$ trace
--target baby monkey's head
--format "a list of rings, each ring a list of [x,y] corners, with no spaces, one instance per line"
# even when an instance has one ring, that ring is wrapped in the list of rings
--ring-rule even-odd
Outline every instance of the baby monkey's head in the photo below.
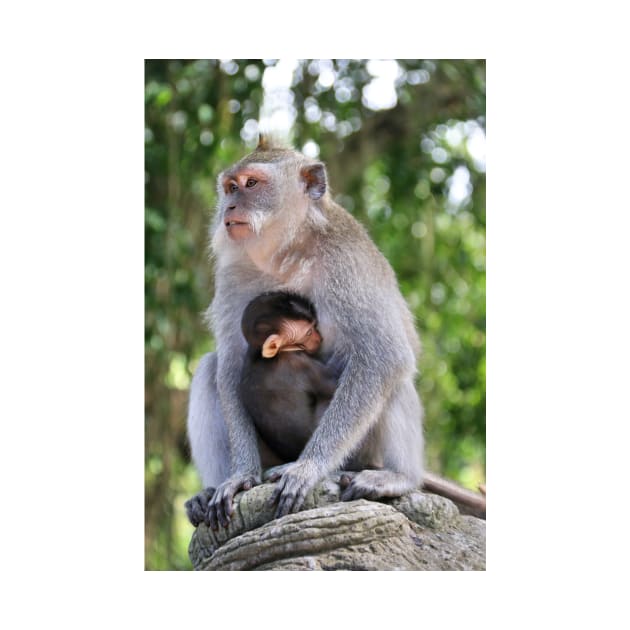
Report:
[[[243,314],[241,325],[242,331],[249,346],[265,358],[275,357],[279,352],[300,351],[315,354],[320,348],[322,339],[317,327],[317,320],[314,306],[305,298],[296,294],[285,292],[268,292],[257,297],[249,303]]]

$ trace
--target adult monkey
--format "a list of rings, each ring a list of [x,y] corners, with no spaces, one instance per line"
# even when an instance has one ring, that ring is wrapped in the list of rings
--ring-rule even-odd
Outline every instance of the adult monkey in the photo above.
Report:
[[[364,228],[329,196],[325,166],[290,149],[279,147],[262,137],[256,150],[218,176],[218,206],[212,229],[212,248],[216,259],[215,296],[208,313],[217,342],[217,352],[203,356],[191,384],[188,424],[192,455],[206,489],[187,503],[189,518],[227,527],[233,508],[233,495],[261,482],[262,468],[278,463],[261,442],[237,392],[247,346],[240,330],[240,318],[247,304],[260,292],[282,290],[300,293],[312,301],[319,316],[319,328],[323,338],[322,357],[341,366],[341,373],[334,397],[297,461],[283,467],[271,500],[277,503],[276,517],[299,510],[307,493],[326,475],[339,468],[359,451],[371,453],[370,464],[380,460],[381,469],[363,470],[344,478],[343,500],[397,496],[422,484],[422,408],[413,383],[420,344],[411,314],[399,290],[392,268],[370,239]]]

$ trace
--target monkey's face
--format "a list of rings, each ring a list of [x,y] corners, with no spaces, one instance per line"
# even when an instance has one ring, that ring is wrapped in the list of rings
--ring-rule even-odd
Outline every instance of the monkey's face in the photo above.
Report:
[[[223,225],[230,239],[237,241],[246,240],[261,233],[265,221],[273,208],[278,202],[275,186],[267,165],[250,164],[243,167],[236,167],[223,174],[220,179],[220,209]]]
[[[322,339],[316,327],[314,322],[306,320],[297,320],[283,319],[279,325],[278,332],[271,335],[266,339],[262,347],[262,356],[266,358],[271,358],[275,356],[280,352],[304,351],[310,354],[315,354],[319,349]]]
[[[269,155],[257,152],[245,158],[218,177],[219,211],[217,230],[223,230],[232,242],[245,241],[248,251],[259,236],[265,236],[264,242],[276,249],[290,236],[307,216],[310,203],[318,202],[326,191],[326,176],[323,164],[309,162],[302,156],[292,151],[281,151]]]

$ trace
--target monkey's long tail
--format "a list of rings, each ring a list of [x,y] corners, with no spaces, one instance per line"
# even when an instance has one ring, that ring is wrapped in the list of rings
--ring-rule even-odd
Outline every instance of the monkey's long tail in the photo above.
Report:
[[[454,502],[462,513],[475,516],[479,518],[486,519],[486,499],[484,495],[476,493],[462,487],[451,481],[440,477],[430,472],[426,471],[424,475],[423,485],[423,489],[431,493],[437,494],[449,499]]]

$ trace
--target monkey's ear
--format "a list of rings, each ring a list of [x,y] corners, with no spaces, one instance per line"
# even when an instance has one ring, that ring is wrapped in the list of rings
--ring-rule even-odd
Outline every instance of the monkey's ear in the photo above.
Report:
[[[276,356],[282,346],[282,337],[277,334],[271,334],[265,341],[262,347],[262,356],[265,358],[272,358]]]
[[[312,200],[319,200],[325,194],[327,186],[327,179],[325,166],[321,163],[317,163],[304,167],[301,171],[301,176],[305,184],[307,193]]]

